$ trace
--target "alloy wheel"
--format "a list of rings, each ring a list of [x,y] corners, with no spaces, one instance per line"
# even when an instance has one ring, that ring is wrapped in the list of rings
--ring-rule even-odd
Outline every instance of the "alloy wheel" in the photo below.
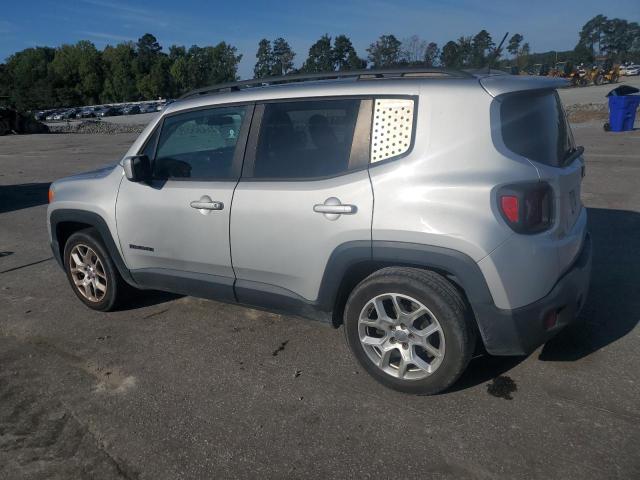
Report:
[[[78,244],[73,247],[70,253],[69,262],[69,267],[72,279],[74,284],[81,295],[88,300],[96,303],[101,301],[106,294],[108,285],[106,273],[102,261],[95,251],[89,246],[82,244]]]
[[[359,316],[358,329],[359,338],[363,348],[371,362],[387,374],[402,380],[420,380],[434,373],[442,363],[445,353],[445,341],[443,329],[435,316],[428,308],[416,299],[404,294],[386,293],[375,297],[366,303]]]

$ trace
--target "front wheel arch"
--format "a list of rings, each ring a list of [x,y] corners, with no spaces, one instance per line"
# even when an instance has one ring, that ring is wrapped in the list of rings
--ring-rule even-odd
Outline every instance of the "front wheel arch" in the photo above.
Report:
[[[88,228],[94,228],[96,232],[110,256],[118,272],[125,282],[133,287],[139,287],[133,279],[121,255],[116,243],[106,222],[102,216],[94,212],[76,209],[59,209],[51,212],[49,220],[51,229],[51,246],[54,256],[61,267],[64,267],[63,254],[66,242],[71,235],[76,232]]]

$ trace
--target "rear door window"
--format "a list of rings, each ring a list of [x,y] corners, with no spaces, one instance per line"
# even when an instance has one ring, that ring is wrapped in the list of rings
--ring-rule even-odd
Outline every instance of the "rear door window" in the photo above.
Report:
[[[508,149],[533,161],[552,166],[561,166],[567,154],[574,148],[572,135],[559,98],[556,91],[545,91],[543,92],[522,92],[506,95],[502,98],[500,108],[502,137],[505,145]]]
[[[264,112],[255,155],[253,178],[284,179],[309,179],[339,175],[349,170],[350,154],[361,100],[353,99],[341,99],[339,100],[323,100],[301,101],[266,104]]]

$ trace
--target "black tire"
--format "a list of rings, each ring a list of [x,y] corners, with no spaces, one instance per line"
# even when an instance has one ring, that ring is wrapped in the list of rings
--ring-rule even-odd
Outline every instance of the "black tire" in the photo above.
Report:
[[[131,288],[122,278],[103,244],[99,234],[94,228],[89,228],[77,232],[71,235],[66,242],[64,250],[64,264],[67,277],[72,289],[76,295],[85,305],[94,310],[101,311],[110,311],[116,309],[125,299]],[[71,251],[78,245],[90,247],[96,255],[102,264],[106,281],[106,292],[104,292],[103,297],[96,301],[91,301],[83,295],[75,284],[71,268]]]
[[[400,267],[389,267],[377,271],[358,284],[351,293],[346,304],[344,316],[345,336],[352,353],[365,370],[383,385],[402,392],[423,395],[429,395],[441,392],[454,384],[466,368],[474,352],[476,341],[476,331],[461,293],[444,277],[434,272],[420,269]],[[438,368],[425,378],[412,380],[397,378],[387,373],[373,363],[367,354],[360,340],[358,328],[360,314],[370,301],[379,295],[391,292],[411,297],[417,300],[430,310],[437,319],[443,332],[446,346],[444,356]]]

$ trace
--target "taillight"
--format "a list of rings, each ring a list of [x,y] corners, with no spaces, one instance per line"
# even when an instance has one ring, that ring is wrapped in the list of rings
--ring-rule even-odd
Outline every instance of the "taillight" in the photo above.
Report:
[[[511,223],[517,223],[519,220],[519,201],[517,196],[513,195],[504,195],[500,197],[500,205],[503,213],[507,219]]]
[[[551,227],[553,220],[553,193],[551,187],[545,183],[537,183],[533,184],[518,184],[502,187],[498,192],[498,209],[508,225],[518,233],[529,234],[538,233]]]
[[[53,202],[55,194],[53,189],[50,185],[48,192],[48,201],[49,203]]]

